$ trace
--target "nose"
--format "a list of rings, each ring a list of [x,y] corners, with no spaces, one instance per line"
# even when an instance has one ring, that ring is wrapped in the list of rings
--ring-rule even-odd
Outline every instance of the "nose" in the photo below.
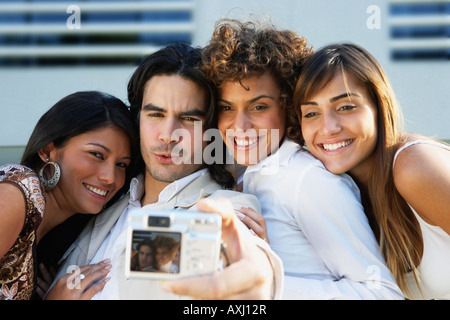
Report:
[[[340,132],[342,129],[340,121],[338,115],[337,115],[333,112],[326,112],[322,118],[321,129],[322,134],[328,136],[333,135]]]
[[[252,128],[253,126],[250,117],[245,110],[242,110],[237,112],[235,118],[234,117],[233,129],[237,131],[241,130],[245,132],[247,130]]]
[[[116,181],[116,164],[108,161],[104,163],[100,169],[100,171],[98,177],[100,181],[106,185],[113,185]]]
[[[180,142],[182,135],[183,134],[177,134],[176,130],[180,128],[178,120],[171,117],[164,121],[161,125],[159,136],[159,139],[167,144]]]

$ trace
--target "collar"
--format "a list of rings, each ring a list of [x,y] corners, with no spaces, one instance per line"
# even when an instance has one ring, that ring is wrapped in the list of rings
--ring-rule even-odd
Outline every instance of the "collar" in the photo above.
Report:
[[[204,168],[193,173],[187,176],[177,180],[171,183],[164,188],[159,195],[157,204],[160,205],[167,203],[175,197],[179,195],[182,190],[188,185],[198,178],[208,173],[208,169]],[[131,180],[130,187],[130,196],[129,203],[133,206],[139,208],[141,207],[141,200],[145,192],[145,179],[143,174],[139,174],[139,175]],[[200,194],[204,196],[204,192],[208,193],[208,191],[203,188],[199,187]],[[195,199],[198,199],[198,193],[197,191]],[[209,175],[205,175],[209,178],[210,180]],[[213,187],[214,191],[218,188],[214,188]],[[193,202],[190,199],[189,203]]]
[[[278,170],[276,169],[280,166],[287,166],[293,154],[297,152],[301,149],[300,145],[291,140],[285,137],[281,145],[277,151],[268,156],[261,160],[257,164],[250,166],[248,166],[244,174],[261,171],[263,175],[265,171],[267,175],[274,170]]]

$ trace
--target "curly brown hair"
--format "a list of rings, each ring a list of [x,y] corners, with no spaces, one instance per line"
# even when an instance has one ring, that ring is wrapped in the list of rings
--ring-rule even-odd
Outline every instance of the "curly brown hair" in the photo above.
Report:
[[[292,96],[296,81],[303,65],[313,52],[312,47],[308,47],[306,39],[293,31],[287,30],[279,30],[272,24],[265,24],[254,21],[243,22],[232,19],[220,19],[216,23],[210,42],[202,51],[202,68],[205,73],[219,89],[226,82],[240,82],[244,79],[262,75],[266,72],[270,73],[279,85],[282,93],[282,107],[287,109],[287,115],[292,107]],[[291,124],[291,116],[287,118],[287,129],[288,133],[292,128],[298,129],[298,125]]]

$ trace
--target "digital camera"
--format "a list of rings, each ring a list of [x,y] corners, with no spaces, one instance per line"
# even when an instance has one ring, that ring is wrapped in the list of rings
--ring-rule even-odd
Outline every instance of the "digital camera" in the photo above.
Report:
[[[215,213],[205,213],[189,211],[161,210],[131,209],[128,222],[125,270],[127,278],[164,279],[171,279],[184,276],[205,274],[214,272],[219,269],[222,219],[220,215]]]

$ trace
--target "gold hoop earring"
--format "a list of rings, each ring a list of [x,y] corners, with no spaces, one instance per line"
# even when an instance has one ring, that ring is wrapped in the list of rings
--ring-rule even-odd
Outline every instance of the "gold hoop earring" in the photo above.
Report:
[[[52,161],[48,161],[40,170],[38,176],[39,174],[39,178],[43,184],[45,189],[48,190],[52,189],[56,186],[59,181],[60,177],[60,167],[57,163]],[[47,165],[53,165],[54,167],[54,174],[49,180],[45,179],[44,174],[44,170]]]

